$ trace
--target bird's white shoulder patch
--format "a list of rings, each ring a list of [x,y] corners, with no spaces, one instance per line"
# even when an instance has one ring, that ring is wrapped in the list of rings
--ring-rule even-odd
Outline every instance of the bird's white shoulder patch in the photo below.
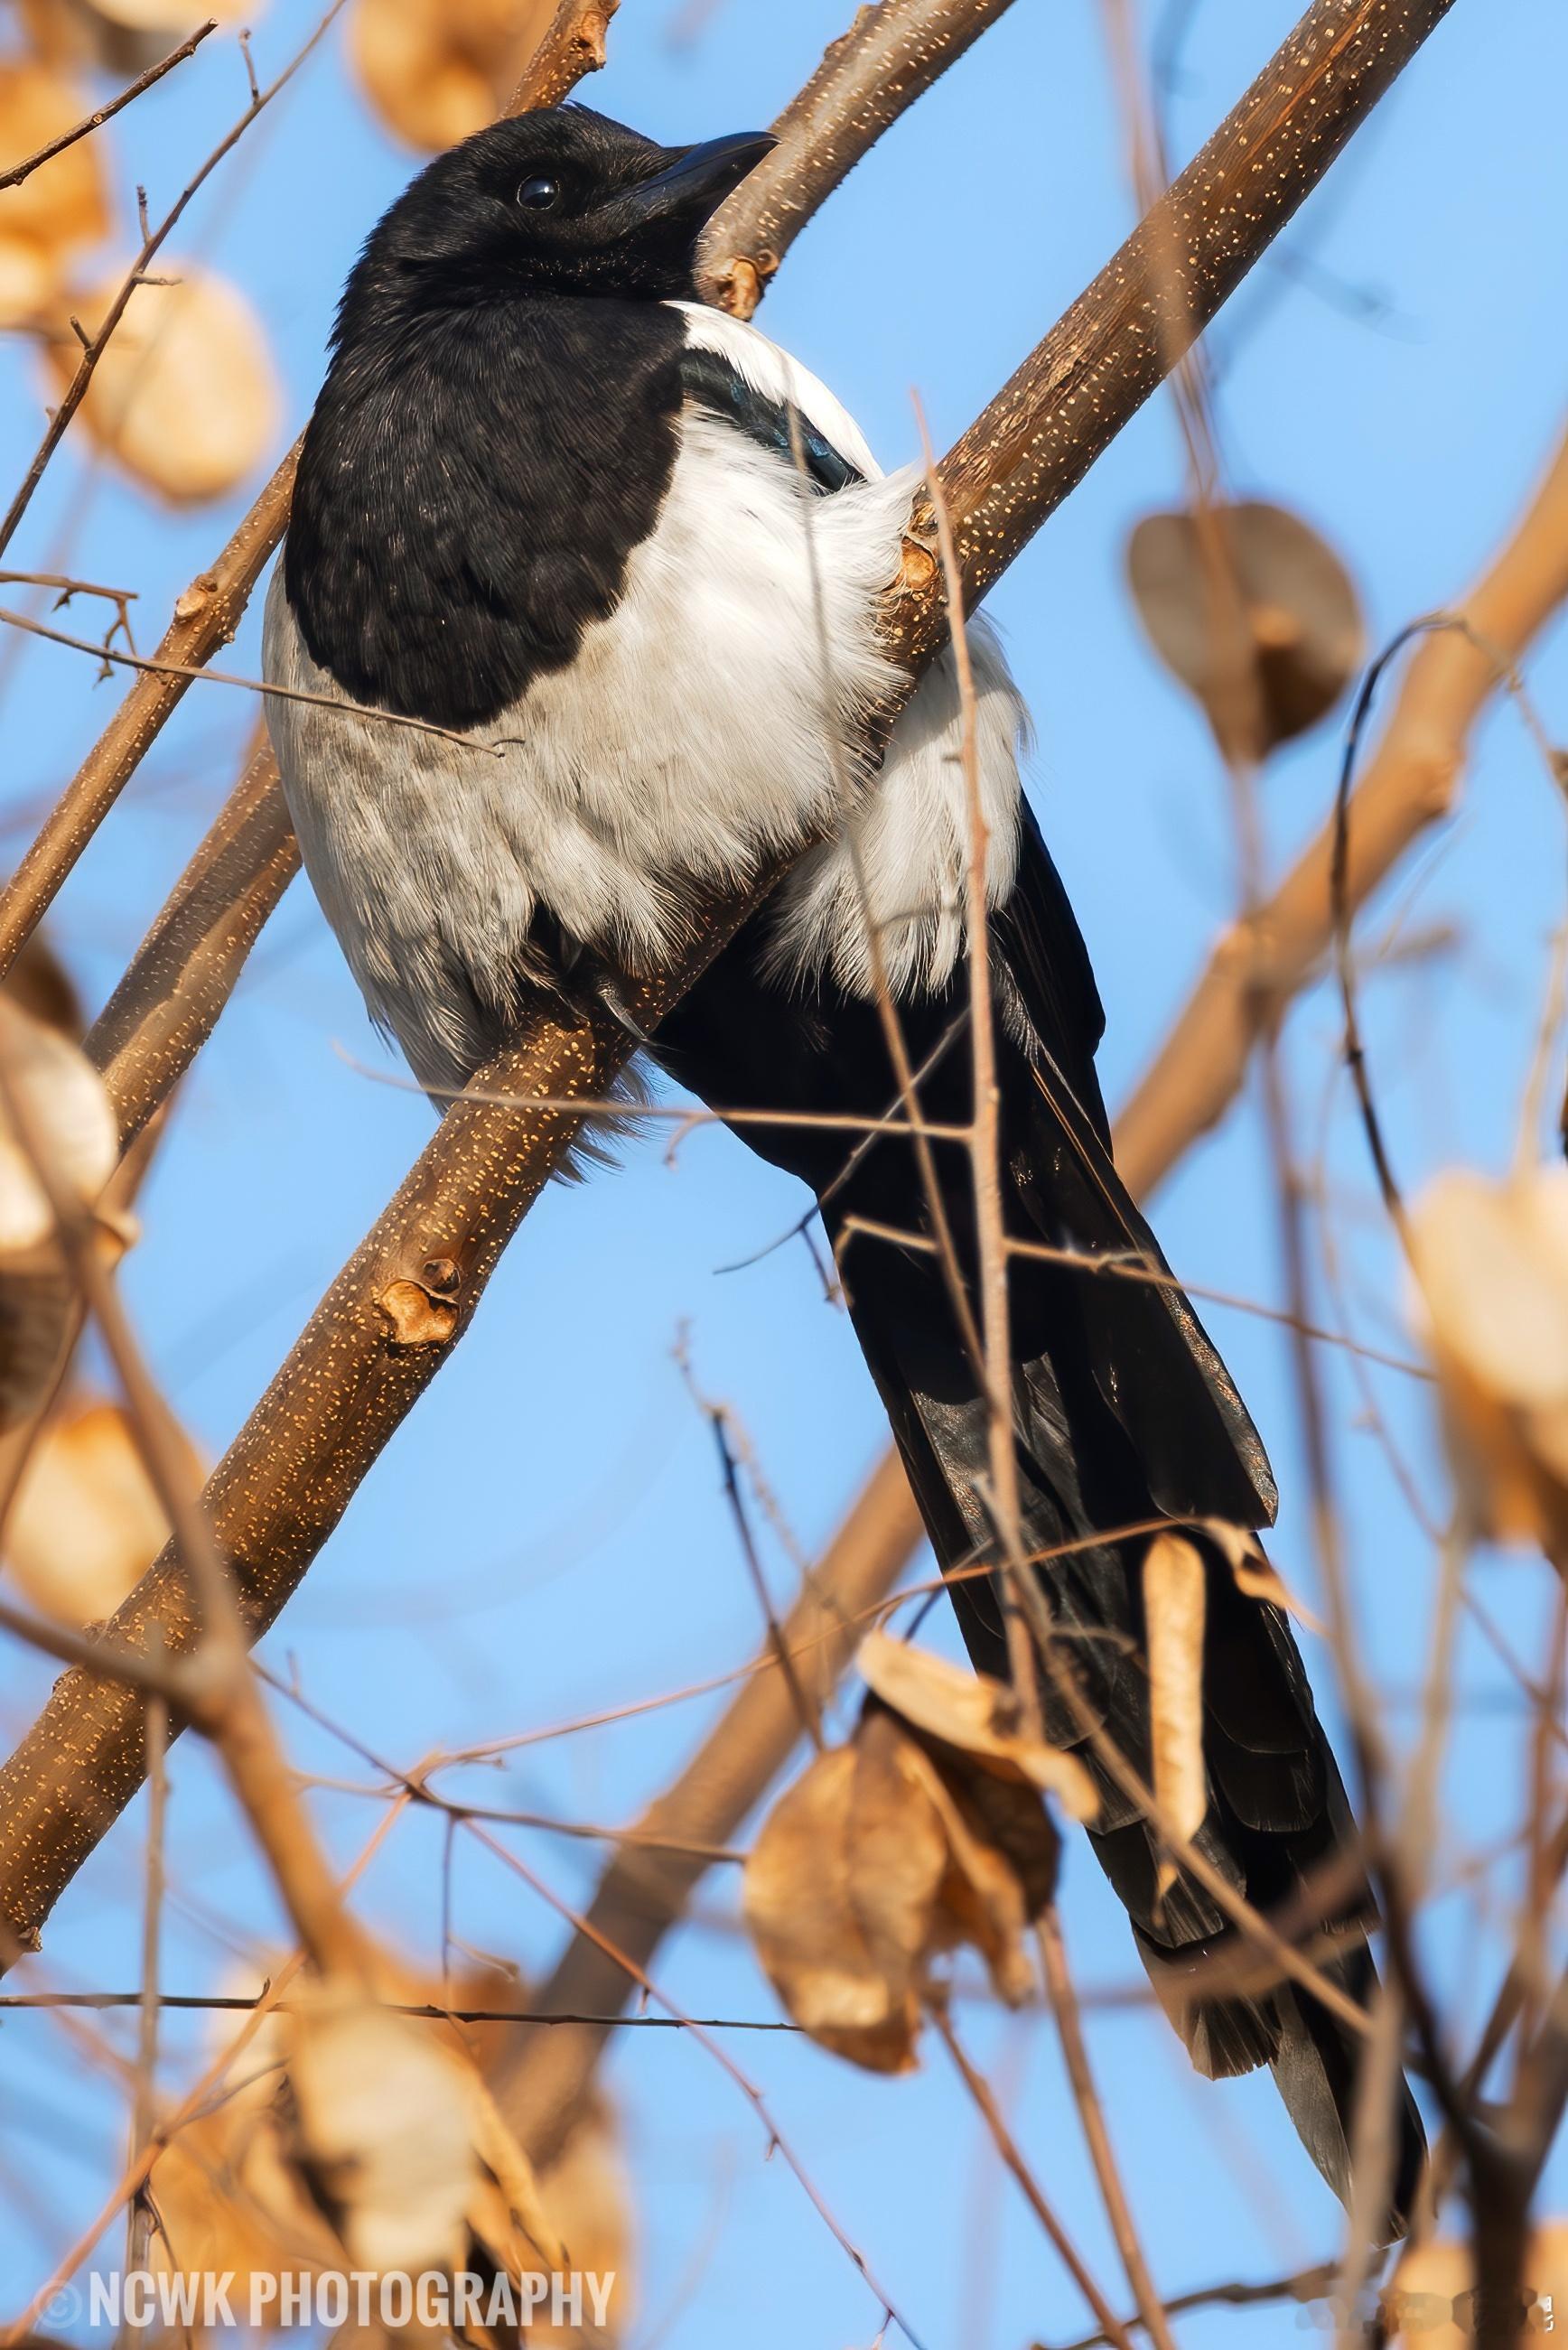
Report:
[[[881,478],[883,472],[857,421],[818,378],[754,327],[699,302],[673,301],[667,306],[684,317],[688,346],[711,351],[725,359],[745,382],[763,397],[782,406],[793,405],[867,481]]]
[[[839,985],[864,993],[875,984],[874,932],[891,989],[941,986],[950,974],[965,938],[964,889],[971,831],[961,763],[962,718],[955,662],[948,652],[932,665],[896,728],[879,775],[869,792],[857,793],[833,841],[806,856],[780,890],[773,968],[781,980],[811,979],[829,970]],[[992,906],[1006,899],[1017,867],[1021,757],[1029,720],[993,629],[984,620],[971,620],[968,632],[976,697],[976,734],[982,806],[988,835],[987,892]],[[794,406],[868,482],[885,478],[860,427],[817,377],[752,325],[698,303],[680,302],[690,344],[719,353],[764,399]],[[843,492],[804,508],[804,526],[818,532]],[[912,470],[893,477],[901,486],[899,532],[918,480]],[[842,639],[830,635],[828,659]],[[896,570],[898,548],[888,548]]]
[[[806,980],[828,972],[848,993],[874,993],[878,961],[892,993],[940,989],[950,978],[967,941],[967,883],[972,833],[962,754],[964,726],[956,663],[950,650],[931,664],[893,732],[881,769],[834,838],[799,860],[780,890],[770,970],[781,980]],[[975,693],[975,739],[981,808],[986,830],[986,899],[992,909],[1005,903],[1014,883],[1019,847],[1022,757],[1029,737],[1028,714],[990,623],[971,617],[966,631]]]

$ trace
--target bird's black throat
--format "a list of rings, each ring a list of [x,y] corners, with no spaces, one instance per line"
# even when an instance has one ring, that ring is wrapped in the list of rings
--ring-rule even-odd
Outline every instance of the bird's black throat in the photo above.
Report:
[[[286,591],[310,655],[355,700],[457,729],[490,723],[520,698],[534,678],[571,661],[590,622],[608,617],[624,590],[630,555],[655,526],[677,456],[684,330],[680,314],[658,302],[535,296],[431,310],[379,303],[369,320],[348,305],[336,356],[304,440],[285,556]]]

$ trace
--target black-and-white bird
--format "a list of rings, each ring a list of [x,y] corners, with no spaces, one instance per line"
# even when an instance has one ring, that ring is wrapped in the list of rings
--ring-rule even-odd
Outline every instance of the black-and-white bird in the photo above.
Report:
[[[695,245],[706,220],[773,142],[745,136],[670,150],[581,108],[503,122],[432,161],[376,227],[348,284],[266,610],[265,667],[272,684],[430,723],[427,732],[275,694],[268,717],[306,868],[370,1008],[432,1094],[460,1087],[544,994],[609,999],[680,943],[695,896],[824,835],[656,1035],[657,1060],[717,1107],[877,1118],[898,1100],[875,985],[875,935],[930,1120],[961,1126],[971,1110],[963,887],[968,831],[952,660],[930,668],[871,773],[861,723],[890,679],[873,616],[898,566],[916,476],[881,474],[858,429],[822,385],[758,331],[697,302]],[[1179,1290],[1017,1256],[1010,1274],[1015,1419],[1027,1548],[1083,1544],[1038,1569],[1092,1712],[1147,1774],[1149,1700],[1139,1601],[1143,1542],[1096,1534],[1154,1519],[1268,1523],[1276,1494],[1261,1442],[1219,1357]],[[1104,1020],[1084,941],[1018,781],[1024,713],[992,630],[971,623],[998,1021],[1006,1220],[1014,1237],[1086,1255],[1163,1260],[1115,1170],[1094,1059]],[[1199,1846],[1251,1903],[1334,1935],[1324,1970],[1357,2001],[1374,1985],[1348,1804],[1285,1617],[1240,1591],[1221,1555],[1198,1533],[1209,1573],[1205,1734],[1210,1800]],[[1357,2036],[1301,1989],[1189,1992],[1187,1978],[1232,1944],[1222,1910],[1185,1875],[1161,1901],[1152,1832],[1084,1747],[1082,1721],[1045,1687],[1047,1730],[1089,1760],[1104,1805],[1090,1839],[1199,2069],[1220,2076],[1268,2064],[1322,2173],[1345,2196]],[[844,1259],[853,1322],[944,1567],[996,1555],[986,1504],[986,1408],[938,1263],[928,1250],[856,1238]],[[784,1123],[740,1128],[745,1140],[813,1188],[832,1236],[856,1218],[927,1236],[933,1220],[909,1142]],[[936,1144],[947,1223],[970,1280],[976,1266],[972,1174],[964,1150]],[[996,1592],[971,1578],[951,1592],[976,1666],[1007,1675]],[[1395,2220],[1410,2195],[1423,2140],[1407,2090],[1398,2112]]]

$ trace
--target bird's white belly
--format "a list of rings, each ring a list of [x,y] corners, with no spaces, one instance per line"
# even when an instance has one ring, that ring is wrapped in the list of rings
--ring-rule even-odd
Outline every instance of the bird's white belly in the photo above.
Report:
[[[545,909],[566,935],[632,967],[655,963],[679,933],[682,881],[740,882],[763,856],[822,833],[859,793],[856,748],[863,715],[892,679],[871,627],[876,597],[897,572],[912,477],[869,481],[821,499],[808,494],[774,456],[701,411],[688,411],[676,472],[655,532],[631,556],[625,595],[609,619],[590,626],[572,663],[541,678],[492,723],[460,739],[274,694],[266,713],[311,881],[377,1019],[395,1033],[424,1084],[460,1084],[518,1010],[535,916]],[[855,821],[859,865],[897,981],[944,976],[959,947],[964,825],[956,692],[939,664],[898,727],[879,782]],[[860,885],[842,844],[811,852],[789,881],[777,931],[781,967],[832,966],[846,983],[865,984],[869,964]],[[999,655],[979,639],[982,764],[992,831],[992,892],[1004,896],[1015,858],[1017,702]],[[268,681],[294,692],[339,698],[333,678],[312,663],[287,604],[279,565],[267,601],[265,656]]]

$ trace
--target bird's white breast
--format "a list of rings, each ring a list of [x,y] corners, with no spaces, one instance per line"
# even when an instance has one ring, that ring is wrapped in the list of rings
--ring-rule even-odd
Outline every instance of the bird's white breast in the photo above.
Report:
[[[713,346],[771,398],[789,397],[868,479],[826,498],[813,495],[777,455],[700,408],[686,410],[674,473],[654,532],[632,553],[623,598],[608,619],[590,625],[571,664],[540,678],[492,723],[460,740],[273,695],[267,714],[307,870],[376,1017],[395,1032],[423,1083],[460,1085],[515,1011],[532,923],[544,907],[567,936],[636,967],[656,962],[679,931],[681,881],[741,882],[766,850],[786,849],[848,816],[851,837],[809,853],[781,892],[776,946],[781,977],[830,965],[842,982],[867,985],[867,899],[896,984],[940,982],[961,947],[965,818],[956,691],[947,664],[931,671],[897,728],[875,790],[859,790],[860,720],[892,680],[873,632],[874,604],[898,569],[915,476],[878,477],[861,436],[831,396],[752,328],[684,305],[690,335]],[[972,629],[993,898],[1006,895],[1015,854],[1019,704],[989,633]],[[295,692],[342,698],[307,655],[278,567],[267,601],[265,655],[268,681]]]

